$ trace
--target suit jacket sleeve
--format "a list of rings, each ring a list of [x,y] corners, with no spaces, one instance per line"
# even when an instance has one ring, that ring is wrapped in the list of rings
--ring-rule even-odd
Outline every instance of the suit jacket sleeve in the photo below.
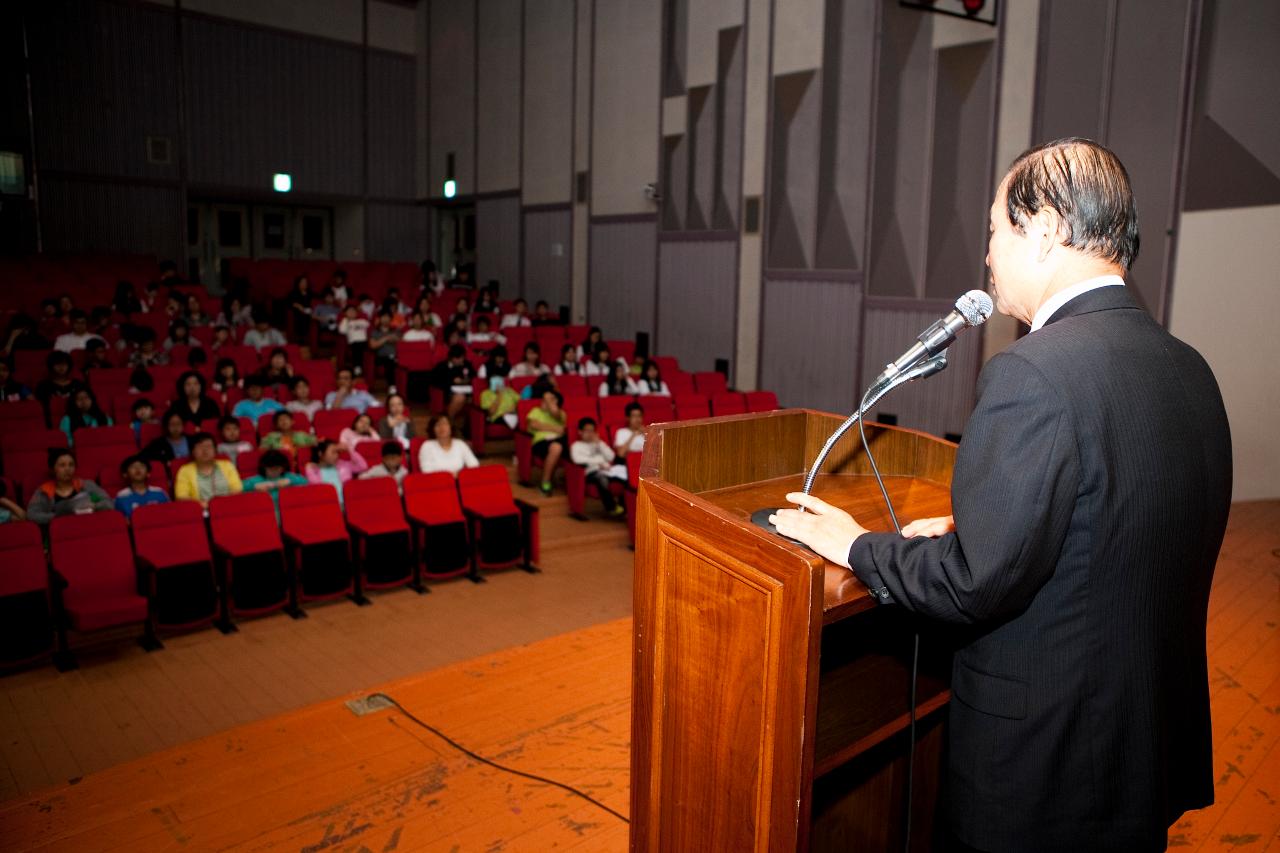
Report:
[[[1077,446],[1071,416],[1062,399],[1033,365],[1019,356],[1005,353],[995,356],[983,371],[978,390],[978,402],[957,455],[951,490],[956,531],[937,538],[917,537],[907,540],[896,534],[864,534],[850,547],[850,566],[872,590],[884,590],[893,601],[913,611],[948,622],[972,623],[1022,612],[1053,573],[1075,505],[1079,479]]]

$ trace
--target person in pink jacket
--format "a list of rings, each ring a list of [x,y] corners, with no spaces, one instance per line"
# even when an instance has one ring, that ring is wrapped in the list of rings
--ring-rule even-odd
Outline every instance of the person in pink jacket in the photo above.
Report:
[[[341,503],[343,494],[342,485],[368,469],[368,461],[358,454],[352,454],[350,460],[341,458],[342,445],[328,439],[320,441],[316,446],[313,455],[313,462],[308,463],[305,468],[305,476],[310,484],[327,483],[335,487]]]

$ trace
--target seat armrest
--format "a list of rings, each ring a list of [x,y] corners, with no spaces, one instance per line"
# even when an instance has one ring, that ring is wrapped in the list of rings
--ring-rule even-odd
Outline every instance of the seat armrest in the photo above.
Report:
[[[539,507],[527,501],[520,498],[513,498],[513,500],[516,505],[521,511],[522,515],[527,515],[539,513]]]

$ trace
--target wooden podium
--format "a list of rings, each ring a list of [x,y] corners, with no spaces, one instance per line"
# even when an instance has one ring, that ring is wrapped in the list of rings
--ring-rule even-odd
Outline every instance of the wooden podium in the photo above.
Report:
[[[879,606],[852,573],[750,523],[750,514],[760,508],[784,506],[786,492],[801,490],[804,473],[842,418],[803,409],[652,426],[646,441],[639,487],[635,571],[630,847],[634,851],[897,851],[903,844],[913,620],[901,607]],[[868,440],[901,520],[948,514],[955,445],[922,433],[868,423]],[[943,642],[921,636],[911,848],[931,850],[950,662]],[[812,493],[847,510],[872,531],[893,529],[855,428],[832,450]]]

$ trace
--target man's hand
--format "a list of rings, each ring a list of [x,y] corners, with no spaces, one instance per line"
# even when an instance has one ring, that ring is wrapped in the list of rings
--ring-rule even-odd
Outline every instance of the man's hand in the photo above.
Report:
[[[810,495],[797,492],[786,494],[786,500],[805,508],[810,512],[788,509],[780,509],[768,518],[780,534],[801,541],[820,555],[834,563],[849,568],[848,554],[854,540],[868,531],[854,520],[848,513]]]
[[[911,522],[902,528],[902,537],[911,538],[920,536],[931,537],[937,537],[953,531],[955,529],[953,516],[918,519]]]

